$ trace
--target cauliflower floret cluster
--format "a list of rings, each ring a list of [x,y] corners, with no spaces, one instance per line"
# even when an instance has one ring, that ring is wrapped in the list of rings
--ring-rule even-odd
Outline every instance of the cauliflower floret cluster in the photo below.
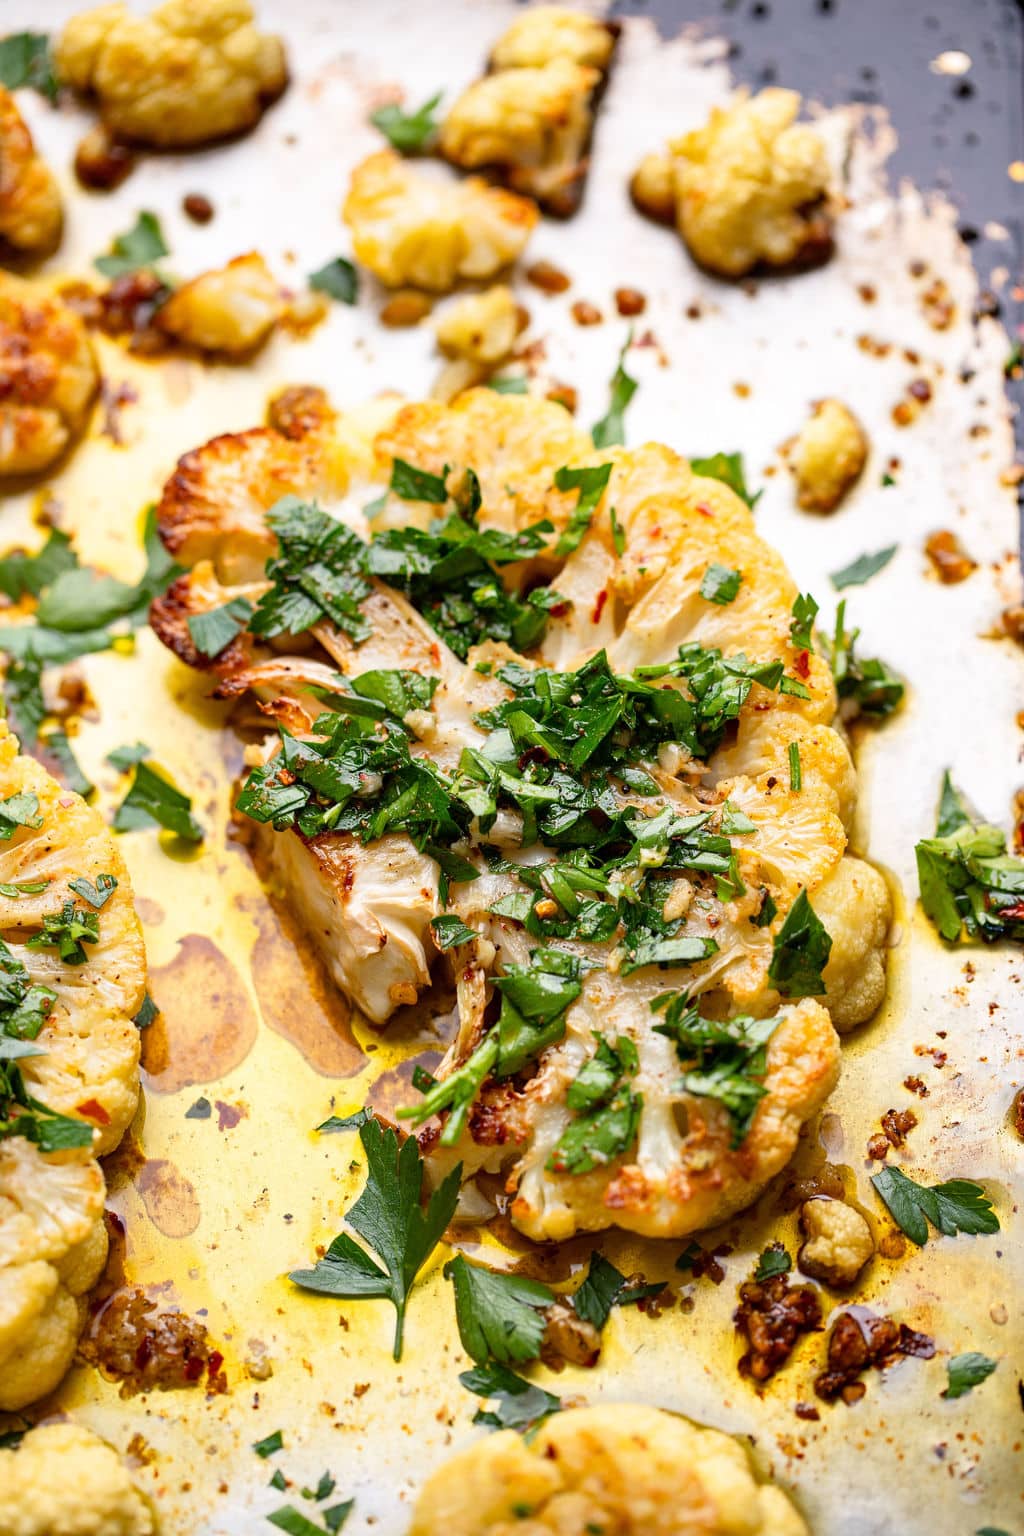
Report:
[[[73,1423],[52,1423],[31,1429],[14,1450],[0,1450],[0,1529],[4,1536],[117,1536],[155,1536],[156,1522],[150,1503],[135,1486],[115,1450],[90,1431]]]
[[[728,109],[714,108],[708,124],[671,142],[666,153],[647,156],[635,172],[630,190],[639,209],[662,222],[674,222],[695,260],[711,272],[738,279],[758,266],[781,267],[820,260],[832,247],[825,201],[830,176],[824,143],[814,128],[796,122],[802,100],[796,92],[771,87],[751,97],[741,92]]]
[[[59,241],[62,225],[62,210],[57,184],[48,166],[37,152],[30,132],[22,118],[14,98],[8,91],[0,87],[0,242],[20,253],[42,255],[51,251]]]
[[[93,350],[81,318],[42,287],[7,274],[0,274],[0,476],[25,475],[49,468],[84,429],[100,379]]]
[[[74,793],[62,790],[37,762],[19,755],[15,739],[0,726],[0,808],[16,806],[19,819],[0,848],[0,922],[5,939],[0,958],[5,984],[0,1036],[17,1046],[0,1088],[5,1097],[0,1133],[10,1117],[29,1122],[27,1134],[0,1135],[0,1409],[12,1411],[54,1389],[71,1361],[84,1313],[84,1296],[101,1271],[106,1255],[103,1178],[95,1158],[117,1146],[134,1114],[138,1099],[139,1038],[133,1021],[145,996],[145,956],[126,869],[103,819]],[[93,1128],[86,1145],[51,1151],[31,1139],[55,1115]],[[62,950],[60,935],[46,936],[55,917],[65,917],[83,937]],[[71,882],[97,894],[97,907],[70,886]]]
[[[278,97],[287,85],[287,66],[281,39],[257,30],[249,0],[167,0],[147,16],[136,16],[119,0],[74,16],[57,39],[53,57],[59,78],[79,92],[96,96],[105,125],[118,137],[157,148],[188,148],[249,130],[257,123],[266,105]]]
[[[544,66],[500,70],[474,83],[455,101],[441,128],[439,147],[446,159],[463,168],[497,167],[510,188],[538,199],[550,211],[568,215],[578,205],[584,169],[583,158],[592,130],[591,97],[601,78],[598,70],[558,57]]]
[[[431,1475],[419,1495],[408,1536],[431,1536],[442,1530],[453,1536],[551,1536],[557,1532],[615,1532],[617,1536],[809,1536],[806,1524],[782,1489],[758,1481],[745,1448],[728,1435],[655,1408],[629,1404],[574,1409],[551,1416],[528,1440],[510,1430],[492,1434],[457,1453]]]
[[[488,279],[519,258],[539,217],[535,203],[473,177],[461,182],[438,178],[405,162],[393,151],[383,150],[369,156],[354,169],[342,214],[351,231],[356,258],[388,287],[410,286],[434,292],[449,292],[460,279]]]
[[[490,63],[494,70],[542,66],[556,59],[563,59],[605,71],[610,64],[618,32],[614,25],[565,7],[550,5],[538,5],[525,10],[509,27],[491,50]]]
[[[466,295],[450,305],[441,316],[436,327],[436,334],[440,348],[447,356],[472,363],[493,366],[510,355],[520,328],[520,313],[511,289],[500,283],[478,294]]]
[[[180,286],[158,310],[155,322],[158,328],[178,341],[202,351],[240,357],[255,350],[266,340],[282,313],[283,307],[280,291],[262,256],[254,251],[233,259],[224,267],[206,272]]]
[[[830,398],[818,401],[791,450],[790,461],[796,480],[799,506],[807,510],[824,513],[834,511],[862,473],[867,458],[868,442],[864,429],[852,411],[839,400]]]
[[[842,1201],[825,1197],[817,1197],[806,1202],[801,1209],[800,1224],[806,1239],[798,1252],[798,1264],[804,1274],[836,1287],[851,1286],[874,1254],[875,1248],[870,1226],[859,1211]]]
[[[284,490],[328,483],[342,421],[318,404],[287,412],[288,438],[265,433],[218,440],[186,459],[161,503],[160,524],[170,547],[205,557],[153,607],[153,628],[185,660],[216,672],[220,697],[245,698],[300,738],[313,736],[324,689],[398,668],[430,681],[431,695],[402,711],[413,763],[426,759],[449,796],[467,807],[445,884],[435,877],[433,832],[420,853],[388,818],[369,836],[327,822],[312,840],[281,824],[275,787],[254,811],[256,844],[291,893],[340,987],[378,1023],[424,988],[437,964],[437,917],[456,925],[457,1033],[420,1110],[436,1171],[460,1159],[466,1173],[503,1172],[516,1226],[539,1241],[615,1225],[652,1236],[683,1236],[743,1209],[784,1165],[837,1078],[836,1029],[869,1017],[883,992],[890,897],[881,876],[846,848],[855,802],[850,752],[833,726],[837,700],[830,668],[794,619],[797,588],[740,497],[658,444],[601,451],[552,403],[473,389],[447,407],[435,401],[405,405],[377,435],[365,495],[379,487],[370,522],[337,508],[368,546],[349,546],[376,578],[349,589],[359,606],[361,634],[342,616],[312,615],[300,644],[244,631],[215,659],[195,656],[187,616],[268,590],[256,562],[279,547],[264,512]],[[651,692],[652,721],[682,692],[686,710],[725,709],[730,728],[708,716],[707,737],[673,736],[643,750],[640,780],[616,765],[622,737],[601,731],[608,767],[589,742],[581,781],[545,779],[575,718],[598,720],[621,688]],[[541,991],[564,992],[564,1007],[521,1078],[514,1068],[492,1077],[494,1003],[506,1007],[508,980],[531,969],[550,936],[565,942]],[[564,861],[572,795],[601,792],[603,817],[627,816],[634,847],[612,877]],[[449,526],[458,542],[439,564],[449,574],[472,569],[472,528],[495,542],[515,541],[511,561],[437,601],[416,583],[433,569],[432,543]],[[539,591],[546,615],[519,657],[486,620],[472,649],[457,626]],[[724,1019],[713,1061],[756,1061],[743,1112],[717,1091],[700,1033]],[[670,857],[652,828],[677,822],[707,829],[722,865]],[[597,1099],[604,1145],[578,1153],[590,1133],[577,1082],[604,1081]],[[452,778],[493,761],[508,766],[492,794]],[[542,780],[531,822],[513,782],[537,764]],[[662,1029],[665,993],[695,1013]],[[260,754],[261,784],[274,785],[275,741]],[[195,542],[181,538],[181,513],[204,531]],[[574,915],[589,903],[586,934],[575,932]],[[557,978],[585,959],[567,989]],[[678,935],[662,954],[657,933]],[[422,813],[419,793],[402,806]]]

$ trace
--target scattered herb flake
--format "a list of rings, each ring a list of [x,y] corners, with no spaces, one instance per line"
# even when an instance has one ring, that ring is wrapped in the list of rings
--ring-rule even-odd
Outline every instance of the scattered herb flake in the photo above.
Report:
[[[742,453],[719,453],[706,457],[690,458],[690,467],[695,475],[716,479],[725,484],[753,510],[763,491],[751,495],[746,484]]]
[[[802,887],[773,943],[773,955],[769,970],[769,979],[783,997],[793,998],[824,995],[826,988],[822,974],[832,949],[832,939],[811,906],[806,889]]]
[[[89,903],[93,908],[100,909],[118,887],[118,881],[112,874],[99,873],[94,884],[82,876],[68,882],[70,889]]]
[[[799,742],[791,741],[788,747],[788,754],[790,787],[793,792],[799,792],[802,788],[802,773]]]
[[[498,1429],[509,1428],[523,1430],[562,1408],[561,1399],[515,1373],[505,1365],[494,1363],[460,1373],[459,1382],[469,1391],[493,1404],[491,1408],[478,1410],[472,1422]]]
[[[439,127],[436,115],[443,93],[438,91],[413,113],[405,113],[398,104],[388,104],[372,113],[370,120],[387,139],[394,149],[403,154],[412,154],[422,151],[435,136]]]
[[[700,582],[700,595],[707,601],[724,606],[733,602],[737,595],[742,581],[741,571],[716,563],[710,563]]]
[[[950,1399],[955,1399],[967,1394],[976,1386],[988,1378],[997,1369],[998,1361],[979,1352],[971,1351],[951,1357],[947,1364],[948,1384],[941,1396]]]
[[[188,628],[195,648],[202,656],[215,657],[225,650],[247,626],[255,610],[249,599],[240,595],[225,604],[198,614],[190,615],[187,620]]]
[[[155,826],[170,832],[188,842],[200,843],[204,836],[203,829],[191,814],[191,799],[182,793],[147,762],[141,761],[136,764],[132,785],[115,814],[113,826],[116,831],[125,832]]]
[[[578,501],[566,526],[555,545],[555,553],[559,556],[567,555],[577,548],[587,530],[599,502],[607,486],[613,465],[607,463],[602,465],[576,469],[563,466],[555,473],[555,487],[563,492],[575,489],[579,491]]]
[[[774,1242],[762,1251],[754,1272],[754,1280],[759,1283],[780,1275],[788,1273],[792,1270],[792,1259],[784,1245],[778,1242]]]
[[[138,216],[135,226],[124,234],[115,238],[112,243],[110,254],[95,258],[94,265],[104,276],[112,279],[152,265],[161,258],[169,254],[157,216],[151,212],[143,211]]]
[[[833,586],[837,591],[853,586],[863,585],[887,565],[899,548],[895,543],[874,553],[865,553],[843,568],[831,574],[830,579]]]
[[[459,945],[474,941],[478,937],[477,933],[454,914],[444,914],[432,919],[430,924],[438,948],[443,952]]]
[[[336,256],[319,269],[309,275],[308,280],[310,288],[324,293],[336,301],[351,306],[356,304],[358,296],[358,273],[352,262],[343,256]]]
[[[901,1230],[919,1247],[928,1242],[928,1222],[946,1236],[990,1234],[1000,1231],[1000,1223],[982,1187],[966,1180],[953,1180],[931,1187],[923,1186],[894,1167],[886,1167],[871,1178],[873,1186]]]
[[[252,1444],[252,1449],[259,1458],[266,1459],[283,1448],[283,1437],[282,1432],[279,1428],[261,1440]]]
[[[9,90],[28,87],[36,90],[52,104],[56,103],[59,92],[59,82],[54,69],[48,34],[27,31],[8,35],[0,41],[0,85]]]
[[[461,1254],[444,1266],[444,1275],[453,1283],[458,1327],[463,1347],[473,1360],[482,1365],[495,1361],[506,1364],[530,1361],[538,1358],[545,1329],[544,1309],[554,1303],[554,1294],[541,1283],[516,1274],[496,1272],[479,1265],[471,1264]]]
[[[631,331],[621,350],[617,366],[610,382],[609,411],[590,429],[595,449],[625,443],[624,415],[638,387],[638,382],[625,371],[624,362],[632,341]]]

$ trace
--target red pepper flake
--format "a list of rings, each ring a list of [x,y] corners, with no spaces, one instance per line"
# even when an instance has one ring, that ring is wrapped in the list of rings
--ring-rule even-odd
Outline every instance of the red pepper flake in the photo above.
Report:
[[[715,515],[713,509],[704,502],[701,502],[696,505],[697,512],[706,517],[712,517]]]
[[[295,783],[295,775],[291,770],[285,767],[281,767],[277,772],[275,776],[278,782],[286,786]]]
[[[600,620],[608,597],[608,593],[606,588],[602,588],[598,593],[591,616],[593,624],[597,624]]]
[[[206,1363],[200,1354],[190,1357],[185,1364],[183,1373],[186,1380],[190,1382],[197,1382],[202,1376]]]
[[[809,654],[808,650],[804,649],[798,653],[795,663],[795,670],[799,677],[806,680],[810,675],[810,669]]]
[[[562,601],[551,606],[549,613],[551,617],[558,618],[564,617],[570,610],[571,604],[567,601]]]
[[[212,1377],[218,1373],[224,1364],[224,1355],[218,1351],[212,1351],[209,1356],[207,1363],[207,1371],[209,1376]]]
[[[101,1125],[109,1125],[110,1117],[107,1111],[98,1102],[94,1097],[76,1106],[79,1113]]]

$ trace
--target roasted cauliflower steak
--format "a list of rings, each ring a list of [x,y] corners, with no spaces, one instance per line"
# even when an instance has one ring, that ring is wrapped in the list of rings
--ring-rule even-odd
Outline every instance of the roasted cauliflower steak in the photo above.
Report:
[[[472,177],[459,181],[444,179],[405,161],[392,150],[381,150],[364,159],[353,169],[342,215],[351,232],[355,257],[387,287],[407,286],[442,293],[451,291],[460,279],[487,280],[520,257],[539,216],[536,205],[529,199]]]
[[[152,607],[153,629],[181,659],[210,673],[219,697],[238,699],[238,726],[258,732],[237,810],[343,992],[379,1025],[448,967],[457,985],[453,1036],[434,1084],[409,1108],[437,1175],[450,1165],[505,1175],[513,1222],[540,1241],[613,1226],[673,1238],[719,1222],[750,1203],[792,1155],[801,1128],[826,1100],[839,1070],[837,1031],[869,1017],[882,997],[890,903],[882,876],[847,850],[856,786],[828,662],[815,651],[793,581],[739,497],[660,444],[600,450],[552,403],[479,389],[452,403],[410,403],[394,412],[348,476],[338,466],[343,419],[319,408],[287,413],[289,436],[271,429],[216,441],[184,460],[201,539],[182,538],[182,473],[172,477],[157,517],[168,546],[193,567]],[[214,657],[196,652],[192,620],[243,598],[247,619]]]
[[[545,1420],[529,1439],[507,1429],[490,1435],[454,1454],[428,1477],[415,1506],[408,1536],[430,1536],[443,1529],[452,1536],[549,1536],[554,1532],[613,1531],[619,1536],[807,1536],[808,1528],[784,1491],[757,1478],[746,1450],[731,1436],[656,1408],[631,1403],[565,1410]]]
[[[4,273],[0,275],[0,478],[36,473],[51,466],[83,431],[100,382],[92,346],[81,318],[71,308],[40,285]]]
[[[119,0],[73,16],[55,41],[54,60],[59,79],[80,93],[95,97],[104,123],[113,134],[128,141],[161,149],[190,148],[244,132],[256,126],[265,108],[284,91],[289,76],[282,40],[257,30],[249,0],[166,0],[145,17],[135,15]]]
[[[5,1536],[102,1536],[155,1536],[157,1526],[151,1505],[132,1480],[116,1451],[92,1432],[77,1424],[54,1422],[30,1429],[14,1449],[0,1450],[0,1531]]]
[[[796,122],[802,102],[797,92],[771,87],[752,96],[740,91],[727,108],[714,108],[707,124],[670,142],[666,152],[647,155],[632,177],[631,194],[640,211],[661,222],[674,223],[693,257],[703,268],[724,277],[737,279],[760,267],[776,268],[819,263],[832,251],[828,206],[829,168],[824,142],[812,126]]]
[[[85,1295],[103,1268],[108,1246],[103,1217],[105,1186],[96,1157],[115,1149],[135,1114],[139,1091],[139,1035],[133,1021],[145,997],[145,954],[127,872],[108,827],[78,795],[62,789],[36,761],[20,755],[14,737],[0,725],[0,917],[5,937],[0,954],[0,1410],[13,1411],[54,1389],[71,1362],[85,1310]]]
[[[50,253],[59,242],[63,219],[60,195],[52,172],[37,151],[30,131],[23,119],[13,95],[0,86],[0,244],[21,255],[40,256]]]

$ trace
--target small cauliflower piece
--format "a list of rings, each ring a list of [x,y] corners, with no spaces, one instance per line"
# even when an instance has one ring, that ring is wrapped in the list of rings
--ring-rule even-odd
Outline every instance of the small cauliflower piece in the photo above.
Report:
[[[265,341],[282,314],[283,306],[279,289],[262,256],[254,251],[233,259],[224,267],[206,272],[179,287],[157,312],[155,322],[160,329],[180,342],[203,351],[238,356],[251,352]]]
[[[490,67],[495,70],[542,66],[557,58],[605,71],[610,63],[618,34],[617,26],[565,7],[552,5],[538,5],[525,10],[509,27],[491,50]]]
[[[801,1209],[800,1224],[806,1238],[798,1253],[798,1266],[805,1275],[835,1287],[845,1287],[853,1284],[876,1250],[868,1222],[857,1210],[840,1200],[818,1197],[805,1202]]]
[[[388,287],[412,286],[434,292],[449,292],[460,278],[487,279],[519,258],[539,217],[535,203],[473,177],[461,182],[436,177],[404,161],[392,150],[382,150],[367,157],[353,170],[342,218],[352,232],[355,257]]]
[[[511,289],[505,285],[496,285],[480,293],[467,295],[457,300],[444,311],[436,327],[438,345],[448,357],[482,365],[495,365],[511,354],[520,326],[519,309]]]
[[[85,1315],[85,1294],[95,1282],[106,1260],[107,1242],[103,1216],[105,1183],[96,1159],[83,1150],[48,1156],[22,1137],[0,1141],[0,1411],[13,1412],[56,1388],[71,1363]],[[0,1500],[5,1486],[0,1480]]]
[[[630,195],[635,205],[644,215],[658,223],[673,225],[675,221],[676,207],[675,169],[671,153],[652,152],[644,156],[630,180]]]
[[[830,173],[824,143],[813,127],[796,122],[802,98],[795,92],[771,87],[752,97],[740,92],[728,108],[714,108],[707,124],[669,143],[675,218],[679,232],[696,261],[710,271],[729,278],[739,278],[759,266],[782,267],[819,260],[832,249],[828,218],[824,206]],[[667,168],[661,155],[644,161],[633,179],[632,192],[639,209],[663,220],[667,207]]]
[[[39,286],[5,273],[0,275],[0,477],[35,473],[51,466],[84,428],[99,382],[96,360],[83,321],[68,306]]]
[[[799,505],[802,509],[825,513],[834,511],[862,473],[868,453],[868,439],[858,418],[840,400],[829,398],[816,403],[811,416],[799,435],[790,453],[790,462],[796,478]]]
[[[733,1437],[647,1405],[613,1404],[571,1409],[548,1418],[528,1440],[510,1430],[491,1434],[458,1452],[432,1474],[420,1492],[408,1536],[540,1536],[589,1531],[615,1532],[617,1536],[808,1536],[808,1528],[784,1492],[758,1481],[746,1449]]]
[[[59,241],[63,216],[57,184],[48,166],[36,151],[32,135],[22,118],[14,97],[6,90],[0,87],[0,242],[20,253],[43,256],[53,250]]]
[[[540,67],[504,68],[472,84],[454,103],[442,125],[438,144],[443,157],[466,170],[496,166],[511,189],[537,198],[548,211],[566,217],[579,205],[586,166],[584,158],[594,124],[590,101],[601,78],[599,71],[560,56]]]
[[[154,1536],[157,1528],[151,1505],[132,1481],[116,1450],[90,1431],[74,1423],[50,1423],[32,1428],[14,1450],[0,1450],[0,1530],[4,1536],[115,1536]]]
[[[892,900],[883,874],[866,861],[847,855],[812,894],[812,906],[833,940],[830,957],[823,973],[826,988],[825,1001],[835,1026],[841,1033],[870,1018],[884,1000],[886,985],[886,941],[892,917]]]
[[[106,127],[124,139],[158,148],[188,148],[249,130],[257,123],[265,107],[280,95],[287,83],[287,63],[280,38],[257,31],[248,0],[166,0],[147,16],[136,16],[122,3],[102,5],[72,18],[56,41],[53,60],[60,80],[82,93],[95,95]]]

